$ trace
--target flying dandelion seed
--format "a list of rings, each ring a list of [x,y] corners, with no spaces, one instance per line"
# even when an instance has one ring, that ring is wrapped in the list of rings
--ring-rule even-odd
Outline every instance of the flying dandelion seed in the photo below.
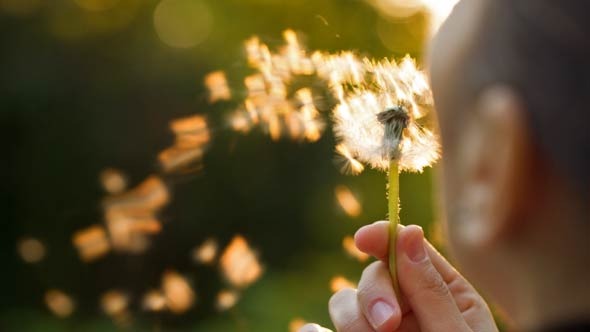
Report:
[[[82,261],[87,262],[91,262],[107,254],[112,249],[104,227],[98,225],[94,225],[77,232],[73,235],[72,240],[73,244],[78,250],[79,255]]]
[[[145,251],[149,245],[149,240],[148,235],[158,234],[161,229],[161,225],[159,221],[149,214],[145,215],[134,215],[113,211],[108,213],[105,218],[112,246],[114,250],[133,253],[139,253]]]
[[[352,236],[348,236],[344,237],[342,242],[342,246],[346,253],[351,257],[356,259],[361,262],[364,262],[368,260],[369,256],[369,255],[359,250],[356,246],[354,240]]]
[[[201,115],[194,115],[194,116],[173,120],[170,124],[170,128],[176,137],[174,145],[162,151],[158,156],[161,165],[165,172],[172,172],[189,168],[199,165],[201,161],[207,145],[210,140],[210,132],[205,117]]]
[[[289,323],[289,332],[298,332],[307,322],[304,320],[300,318],[293,318]]]
[[[110,194],[118,194],[122,192],[126,189],[127,185],[127,180],[125,176],[121,171],[111,168],[107,168],[101,172],[100,177],[100,181],[104,190]]]
[[[236,291],[228,290],[222,290],[217,294],[216,301],[216,307],[218,311],[225,311],[230,309],[235,306],[239,299],[239,295]]]
[[[136,187],[126,192],[106,197],[103,201],[103,208],[106,227],[112,248],[116,251],[134,253],[139,253],[145,251],[148,247],[150,243],[149,235],[155,234],[161,232],[161,224],[156,217],[157,212],[170,202],[170,194],[168,189],[160,177],[153,175],[145,180]],[[94,237],[98,237],[97,233]]]
[[[222,273],[226,280],[234,286],[240,288],[244,288],[251,284],[261,277],[263,269],[255,252],[250,247],[244,238],[238,235],[234,237],[230,243],[225,249],[220,259],[220,264]]]
[[[151,290],[144,294],[142,301],[142,308],[147,311],[156,312],[162,311],[166,309],[167,303],[166,297],[164,295],[161,290]]]
[[[340,170],[343,174],[357,175],[364,171],[365,168],[363,164],[354,157],[345,145],[340,144],[336,146],[337,157],[336,162],[341,165]]]
[[[192,250],[192,255],[193,261],[203,264],[212,264],[217,255],[218,249],[218,244],[216,240],[212,238],[208,238],[210,239],[205,240],[201,245]]]
[[[237,111],[230,116],[228,121],[231,128],[235,131],[244,134],[248,133],[251,129],[253,125],[250,118],[246,112],[242,111]]]
[[[335,293],[343,289],[350,288],[356,289],[356,284],[342,276],[336,276],[331,279],[330,284],[330,288],[333,293]]]
[[[222,71],[216,71],[206,75],[204,81],[209,93],[209,97],[208,99],[209,103],[213,103],[218,101],[229,100],[231,99],[231,91],[230,91],[225,73]]]
[[[164,273],[162,280],[162,288],[166,301],[167,308],[174,314],[182,314],[191,308],[196,299],[195,293],[185,277],[174,271],[168,271]]]
[[[158,158],[165,172],[172,172],[185,169],[190,169],[192,164],[197,164],[194,169],[199,169],[200,167],[199,163],[203,157],[204,151],[198,148],[181,148],[174,146],[164,150],[159,154]]]
[[[65,293],[59,290],[55,289],[51,289],[46,292],[44,297],[46,305],[51,312],[58,317],[63,318],[69,317],[73,313],[75,309],[75,305],[73,299]]]
[[[346,214],[351,217],[358,217],[362,212],[362,206],[354,195],[349,188],[343,185],[338,185],[335,189],[335,195],[339,205]]]
[[[22,260],[26,263],[33,264],[38,263],[43,260],[46,254],[46,249],[44,244],[39,240],[31,237],[27,237],[19,241],[17,245],[17,250]]]
[[[116,290],[111,290],[101,295],[101,307],[104,312],[111,317],[115,317],[124,314],[128,307],[129,303],[129,299],[127,295],[120,291]]]
[[[115,195],[106,197],[103,202],[103,207],[105,211],[117,211],[131,213],[154,213],[169,203],[170,197],[169,190],[160,177],[154,175],[150,176],[136,187],[126,192],[119,195]]]
[[[230,127],[239,132],[246,133],[254,126],[258,126],[276,142],[283,137],[288,137],[295,141],[315,142],[321,138],[325,125],[313,102],[312,94],[310,88],[303,88],[297,91],[291,91],[295,98],[287,98],[295,76],[308,76],[315,73],[315,65],[312,59],[301,45],[295,32],[291,30],[287,30],[282,33],[285,43],[276,53],[272,51],[256,37],[246,40],[245,47],[249,65],[259,72],[245,78],[244,83],[248,96],[238,111],[229,118]]]

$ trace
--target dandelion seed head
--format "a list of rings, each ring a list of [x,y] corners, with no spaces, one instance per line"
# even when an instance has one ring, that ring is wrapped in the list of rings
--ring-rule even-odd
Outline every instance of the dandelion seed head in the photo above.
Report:
[[[435,134],[418,122],[434,107],[425,74],[418,70],[413,59],[405,56],[399,64],[386,59],[376,62],[367,59],[352,63],[364,65],[364,75],[362,79],[355,78],[337,83],[341,86],[331,87],[339,98],[339,103],[333,112],[334,130],[342,145],[362,162],[376,169],[386,170],[391,159],[397,159],[401,170],[412,171],[421,171],[439,158],[439,144]],[[398,125],[388,127],[382,120],[395,119],[391,116],[398,118]],[[399,112],[387,113],[388,110],[401,110],[405,110],[404,116]],[[391,130],[397,133],[392,136]]]

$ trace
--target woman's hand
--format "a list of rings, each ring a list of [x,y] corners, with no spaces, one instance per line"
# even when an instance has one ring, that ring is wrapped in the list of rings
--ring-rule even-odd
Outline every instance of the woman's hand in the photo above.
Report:
[[[470,331],[487,332],[498,331],[487,304],[477,292],[424,238],[422,229],[417,226],[399,227],[397,248],[398,264],[398,276],[402,295],[395,294],[392,285],[387,265],[388,245],[388,222],[377,222],[360,228],[355,235],[356,246],[362,251],[379,259],[365,268],[357,289],[344,289],[334,294],[329,303],[330,316],[338,332],[367,332],[371,331],[384,332],[457,332]],[[308,324],[299,331],[314,331],[318,329]]]

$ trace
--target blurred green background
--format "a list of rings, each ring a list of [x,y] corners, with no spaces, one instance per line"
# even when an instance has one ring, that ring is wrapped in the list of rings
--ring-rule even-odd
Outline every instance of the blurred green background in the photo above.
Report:
[[[132,298],[131,309],[134,320],[128,331],[288,331],[289,322],[296,317],[330,326],[327,303],[331,293],[328,282],[335,274],[357,281],[364,265],[346,256],[341,247],[342,238],[362,225],[386,217],[385,174],[370,170],[356,177],[341,175],[334,163],[334,139],[329,128],[318,143],[273,142],[258,130],[244,136],[228,131],[217,131],[205,158],[202,172],[175,177],[172,182],[173,200],[162,213],[163,231],[155,237],[149,250],[141,255],[112,254],[91,264],[82,263],[71,243],[72,232],[102,221],[100,201],[104,195],[97,178],[101,170],[111,166],[125,171],[133,186],[157,170],[156,154],[174,141],[166,123],[172,119],[197,113],[205,114],[218,124],[237,104],[208,105],[202,79],[210,71],[224,69],[232,85],[239,86],[242,78],[250,72],[242,49],[244,40],[256,34],[272,47],[281,44],[281,31],[290,27],[300,33],[308,49],[329,51],[352,50],[369,57],[400,57],[408,53],[420,59],[427,31],[427,16],[421,11],[397,20],[382,17],[371,5],[359,0],[307,0],[289,1],[267,0],[162,0],[182,2],[173,21],[196,33],[194,46],[180,48],[170,46],[154,26],[154,12],[160,0],[0,0],[0,130],[3,138],[0,251],[0,331],[113,331],[121,329],[101,312],[98,299],[103,292],[114,287],[128,291]],[[215,295],[224,285],[217,268],[194,265],[189,254],[193,247],[212,235],[224,245],[236,234],[243,234],[258,251],[266,269],[262,278],[244,292],[240,301],[231,311],[219,313],[214,308]],[[189,277],[197,294],[197,303],[186,315],[150,314],[140,311],[140,297],[147,289],[158,287],[163,270],[173,268]],[[422,224],[431,234],[433,218],[430,169],[423,174],[403,174],[401,178],[402,222]],[[76,298],[76,312],[66,320],[55,317],[44,306],[43,294],[49,288],[60,288]],[[24,236],[39,238],[47,247],[47,257],[38,264],[24,264],[16,252],[17,241]],[[348,217],[335,202],[334,188],[341,184],[348,185],[362,202],[363,212],[358,218]]]

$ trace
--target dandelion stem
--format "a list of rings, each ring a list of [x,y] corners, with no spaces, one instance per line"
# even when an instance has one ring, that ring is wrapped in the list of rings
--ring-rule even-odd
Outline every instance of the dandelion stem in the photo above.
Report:
[[[388,203],[389,224],[389,269],[395,294],[398,296],[400,295],[397,274],[397,259],[396,254],[397,232],[399,221],[399,178],[398,159],[391,159],[389,167]]]

